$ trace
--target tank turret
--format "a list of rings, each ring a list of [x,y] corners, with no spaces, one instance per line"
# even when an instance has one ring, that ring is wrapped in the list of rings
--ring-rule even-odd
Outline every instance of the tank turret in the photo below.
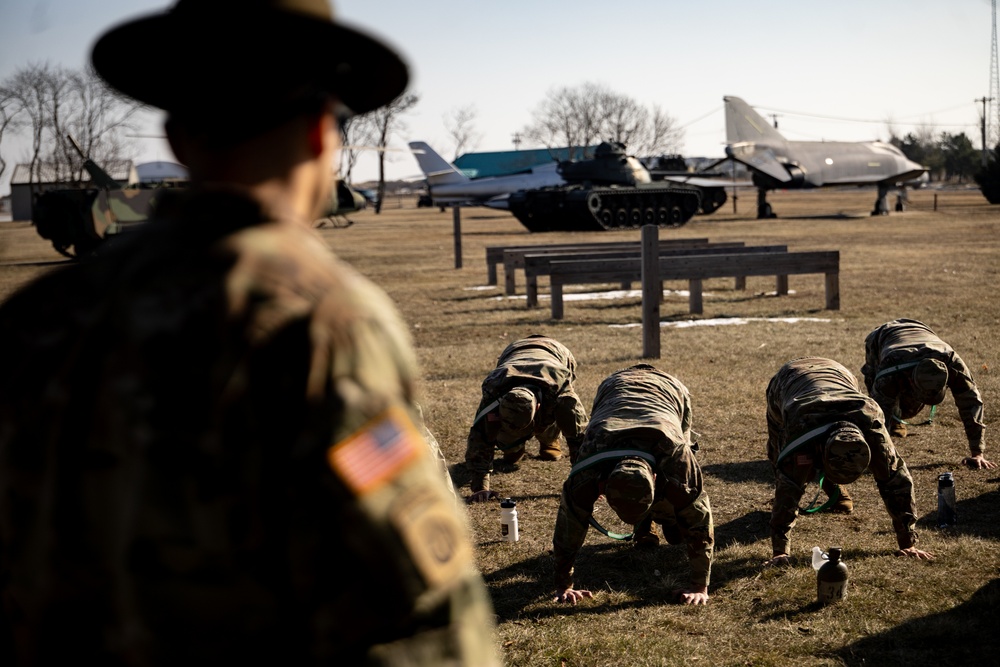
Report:
[[[654,182],[645,167],[635,158],[626,154],[624,145],[619,142],[603,142],[596,148],[593,159],[577,161],[561,161],[556,168],[568,184],[515,192],[509,196],[508,207],[514,216],[531,231],[578,231],[632,228],[647,224],[671,227],[678,227],[688,222],[701,206],[701,194],[697,187],[664,181]]]

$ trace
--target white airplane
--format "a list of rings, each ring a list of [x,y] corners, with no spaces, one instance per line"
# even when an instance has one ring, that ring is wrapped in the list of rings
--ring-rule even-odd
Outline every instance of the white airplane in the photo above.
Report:
[[[565,183],[557,171],[557,162],[537,166],[526,172],[504,176],[489,177],[476,179],[469,178],[437,153],[426,142],[410,142],[409,145],[425,177],[433,206],[462,205],[481,205],[505,210],[507,196],[512,192],[555,185],[561,185]]]
[[[758,218],[776,217],[766,199],[766,191],[776,189],[802,189],[846,185],[875,185],[879,190],[872,216],[888,214],[887,193],[890,188],[903,187],[908,184],[926,182],[927,168],[908,159],[896,146],[883,142],[789,141],[743,100],[737,97],[724,96],[727,140],[726,152],[728,157],[746,165],[753,173],[753,183],[758,189]]]

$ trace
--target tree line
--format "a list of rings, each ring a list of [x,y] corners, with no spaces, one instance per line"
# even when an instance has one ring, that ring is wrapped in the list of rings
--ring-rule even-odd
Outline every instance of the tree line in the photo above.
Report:
[[[20,69],[0,83],[0,149],[5,139],[14,137],[26,139],[30,183],[50,178],[62,181],[79,182],[84,178],[83,159],[72,145],[70,135],[76,140],[85,155],[99,164],[130,159],[135,151],[126,134],[134,130],[134,116],[143,107],[140,103],[125,98],[104,83],[91,68],[75,70],[43,63],[29,65]],[[0,151],[0,176],[4,175],[10,163],[4,152]]]
[[[965,133],[953,134],[944,132],[936,136],[928,128],[921,128],[902,137],[897,136],[890,128],[890,143],[900,149],[906,157],[928,168],[931,180],[942,181],[956,180],[960,183],[966,182],[977,174],[982,168],[982,152],[974,147],[971,140]]]

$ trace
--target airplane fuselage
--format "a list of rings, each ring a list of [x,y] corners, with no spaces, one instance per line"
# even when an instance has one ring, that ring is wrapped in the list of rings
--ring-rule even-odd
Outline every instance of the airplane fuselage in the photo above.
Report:
[[[910,160],[896,147],[883,142],[803,142],[789,141],[784,145],[771,147],[756,141],[756,150],[770,150],[778,162],[783,165],[790,180],[782,181],[759,171],[754,171],[754,181],[757,187],[798,189],[842,185],[860,185],[897,184],[917,178],[926,171],[924,167]]]

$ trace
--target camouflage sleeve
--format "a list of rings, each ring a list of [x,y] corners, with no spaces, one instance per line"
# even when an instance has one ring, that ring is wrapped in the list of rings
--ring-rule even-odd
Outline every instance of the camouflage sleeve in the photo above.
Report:
[[[339,526],[343,545],[336,558],[341,564],[331,573],[328,562],[311,561],[294,575],[301,583],[309,582],[309,597],[321,599],[320,590],[339,606],[317,610],[317,621],[335,612],[339,620],[336,634],[347,644],[368,645],[364,664],[394,664],[439,665],[462,655],[463,664],[496,664],[491,640],[474,628],[492,628],[492,608],[475,563],[467,522],[442,481],[438,461],[419,441],[418,429],[412,428],[413,448],[423,450],[373,478],[373,468],[353,466],[350,448],[365,447],[365,438],[349,439],[330,448],[329,462],[341,485],[355,500],[346,512],[327,512],[327,522]],[[345,584],[342,571],[376,573],[379,590],[394,591],[389,598],[362,604],[365,588],[377,583],[370,577],[356,577]],[[316,542],[326,548],[326,541],[314,537],[294,546],[309,548]],[[373,435],[384,426],[377,423],[366,432]],[[323,516],[325,506],[311,508],[316,516]],[[308,493],[310,489],[304,486],[296,493]],[[336,644],[327,647],[336,656]],[[398,439],[394,447],[404,446]],[[352,663],[355,658],[341,656]]]
[[[868,334],[865,341],[865,363],[861,370],[868,393],[873,396],[872,390],[875,377],[878,371],[880,347],[878,342],[880,328]]]
[[[584,470],[568,478],[563,486],[553,538],[553,545],[555,584],[557,590],[570,588],[573,584],[573,565],[577,554],[585,539],[594,505],[599,495],[598,480],[597,474],[589,470]]]
[[[949,374],[948,385],[963,423],[969,446],[972,455],[982,454],[985,450],[985,444],[983,438],[985,429],[984,420],[984,407],[981,395],[966,364],[957,354],[953,354],[949,364]]]
[[[416,412],[416,424],[423,438],[431,450],[433,455],[442,471],[443,478],[452,496],[457,500],[457,494],[451,476],[446,458],[437,439],[427,426],[423,414],[422,408],[419,403],[415,404]]]
[[[663,478],[663,492],[666,500],[673,508],[681,534],[686,544],[690,563],[692,584],[699,587],[708,586],[714,547],[714,526],[709,498],[703,487],[703,480],[700,467],[691,448],[684,445],[680,450],[680,455],[672,457],[666,465],[662,464],[658,468]]]
[[[465,455],[465,462],[470,475],[470,489],[472,493],[490,489],[490,474],[493,468],[495,441],[489,438],[485,416],[470,428]],[[486,406],[481,404],[480,409]]]
[[[897,453],[883,424],[879,422],[871,429],[867,429],[865,434],[871,451],[871,461],[869,466],[891,520],[899,548],[904,549],[914,546],[917,541],[915,507],[912,478],[904,461]]]
[[[790,533],[796,522],[798,508],[805,491],[805,480],[795,480],[781,468],[775,467],[775,496],[773,502],[770,526],[772,549],[773,555],[788,554],[790,547]],[[786,468],[791,466],[782,466]]]
[[[586,410],[580,399],[572,387],[569,387],[556,397],[555,415],[557,426],[566,439],[569,449],[571,462],[575,462],[577,453],[582,442],[588,419]]]

